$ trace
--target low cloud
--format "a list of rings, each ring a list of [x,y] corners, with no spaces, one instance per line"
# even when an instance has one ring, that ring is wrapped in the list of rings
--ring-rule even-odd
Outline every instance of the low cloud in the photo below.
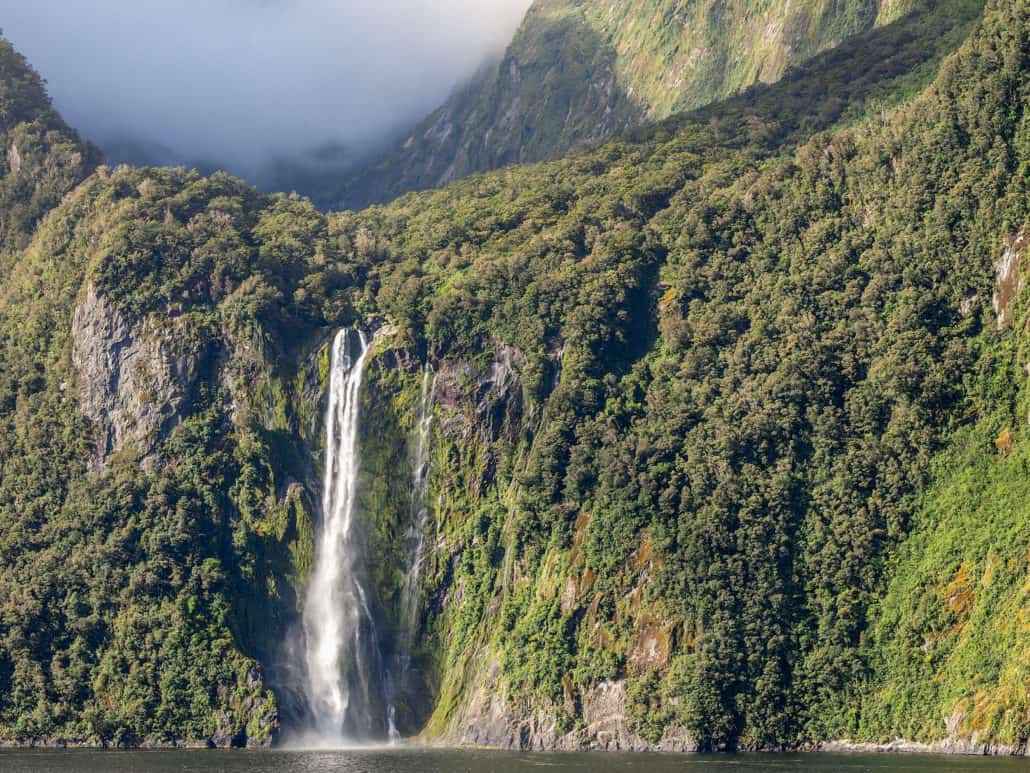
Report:
[[[0,27],[46,78],[56,104],[69,122],[116,157],[141,158],[160,163],[208,163],[254,177],[276,160],[295,158],[346,160],[384,142],[441,103],[452,89],[507,44],[530,0],[25,0],[0,0]]]

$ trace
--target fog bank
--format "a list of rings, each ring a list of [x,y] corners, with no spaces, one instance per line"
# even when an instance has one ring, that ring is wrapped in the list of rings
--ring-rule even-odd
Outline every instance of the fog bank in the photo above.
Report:
[[[275,159],[305,157],[318,164],[337,163],[385,140],[441,104],[451,89],[509,41],[531,0],[0,0],[0,27],[48,81],[56,105],[70,123],[114,156],[163,163],[210,163],[253,177]]]

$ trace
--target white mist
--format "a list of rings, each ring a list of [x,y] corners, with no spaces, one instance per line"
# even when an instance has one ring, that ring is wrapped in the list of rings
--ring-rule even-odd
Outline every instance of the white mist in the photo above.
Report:
[[[373,618],[361,575],[362,562],[360,537],[355,528],[355,503],[359,463],[358,440],[360,392],[368,346],[364,333],[342,330],[332,344],[329,404],[326,419],[326,452],[323,494],[323,523],[316,547],[314,568],[308,588],[303,617],[306,675],[305,692],[317,737],[326,744],[368,741],[376,736],[380,723],[376,716],[382,703],[378,645]]]

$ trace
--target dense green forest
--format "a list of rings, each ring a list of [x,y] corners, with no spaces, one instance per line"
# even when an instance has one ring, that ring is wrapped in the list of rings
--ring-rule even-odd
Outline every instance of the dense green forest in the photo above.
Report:
[[[642,743],[704,748],[780,748],[837,739],[969,742],[971,747],[1024,749],[1030,730],[1030,517],[1027,511],[1028,313],[1023,281],[1028,221],[1028,4],[1024,0],[941,0],[851,38],[769,84],[558,161],[504,169],[366,210],[325,215],[299,196],[265,196],[233,178],[178,169],[96,168],[96,155],[54,116],[38,78],[6,43],[0,51],[0,115],[8,160],[0,188],[17,205],[5,211],[0,317],[0,740],[266,743],[297,716],[287,648],[317,529],[327,341],[341,325],[376,331],[363,401],[361,502],[384,631],[398,627],[399,533],[410,516],[406,483],[423,363],[437,372],[430,475],[431,553],[421,583],[419,685],[400,717],[406,730],[437,740],[523,746],[589,745],[598,691],[617,690],[628,732]],[[32,146],[35,173],[14,169]]]
[[[3,151],[0,155],[0,251],[22,248],[26,245],[38,220],[89,173],[99,160],[96,149],[80,142],[77,136],[53,109],[41,78],[7,40],[0,37],[0,147]]]

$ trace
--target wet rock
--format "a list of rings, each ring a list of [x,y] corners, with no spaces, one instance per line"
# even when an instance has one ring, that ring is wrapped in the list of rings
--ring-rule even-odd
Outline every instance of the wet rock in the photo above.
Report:
[[[524,410],[522,390],[522,374],[526,363],[525,356],[515,348],[497,341],[493,346],[492,358],[487,368],[477,368],[464,359],[445,359],[437,363],[436,401],[442,410],[440,431],[453,436],[464,436],[477,430],[488,444],[502,438],[514,440],[522,430]]]

